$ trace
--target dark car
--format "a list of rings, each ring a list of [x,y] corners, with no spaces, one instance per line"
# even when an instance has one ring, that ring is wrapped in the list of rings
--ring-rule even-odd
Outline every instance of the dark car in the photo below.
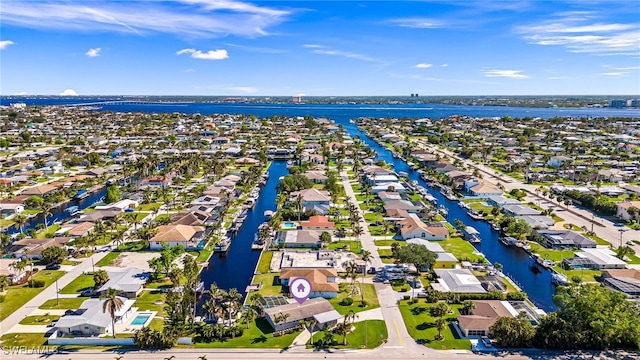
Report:
[[[59,270],[61,268],[60,264],[55,263],[51,263],[51,264],[46,265],[45,269],[48,270]]]
[[[88,290],[83,290],[80,294],[80,296],[85,297],[91,297],[96,295],[98,293],[95,290],[91,289],[86,289]]]

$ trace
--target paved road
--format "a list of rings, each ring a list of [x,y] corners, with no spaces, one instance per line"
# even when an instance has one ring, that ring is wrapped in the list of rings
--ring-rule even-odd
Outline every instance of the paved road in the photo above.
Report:
[[[630,246],[635,249],[636,253],[640,255],[640,245],[630,242],[632,240],[640,240],[640,231],[618,226],[609,220],[600,217],[589,211],[571,205],[567,207],[556,200],[551,200],[535,193],[539,186],[530,184],[526,184],[518,180],[503,174],[482,164],[477,163],[470,160],[461,158],[449,150],[439,148],[421,141],[419,141],[423,148],[449,156],[460,160],[469,167],[477,169],[487,175],[483,178],[493,184],[501,183],[507,192],[516,188],[526,190],[529,195],[524,199],[537,205],[544,209],[553,208],[555,213],[569,223],[576,225],[580,227],[584,226],[589,230],[593,229],[597,236],[605,240],[615,247],[619,246],[622,243]],[[620,229],[626,230],[622,235],[622,242]]]
[[[29,315],[47,300],[56,298],[56,286],[55,283],[48,287],[10,315],[1,322],[0,323],[0,335],[3,335],[7,333],[25,317]],[[93,271],[92,266],[108,254],[110,252],[99,252],[86,259],[81,263],[75,266],[58,280],[57,285],[58,289],[62,289],[80,275],[85,272]]]

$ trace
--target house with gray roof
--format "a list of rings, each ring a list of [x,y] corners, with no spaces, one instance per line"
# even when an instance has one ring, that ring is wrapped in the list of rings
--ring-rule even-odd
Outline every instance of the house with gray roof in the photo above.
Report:
[[[300,321],[314,319],[317,321],[316,328],[321,329],[326,325],[332,326],[336,324],[339,319],[344,318],[341,314],[337,312],[329,301],[321,297],[309,299],[300,304],[295,302],[270,308],[264,310],[265,318],[275,331],[281,331],[299,326]],[[286,314],[289,316],[282,322],[277,322],[276,319],[281,314]]]
[[[141,269],[135,268],[128,268],[123,271],[108,271],[109,280],[98,290],[99,294],[103,295],[107,293],[108,289],[114,289],[118,291],[119,295],[129,298],[136,298],[138,294],[142,291],[143,287],[147,280],[148,276]]]
[[[548,248],[579,247],[577,248],[596,248],[597,243],[593,240],[586,237],[576,232],[569,230],[539,230],[535,232],[543,238],[542,245]]]
[[[60,317],[55,326],[61,336],[71,335],[88,336],[97,336],[107,334],[111,334],[111,326],[112,322],[111,315],[107,312],[103,312],[103,303],[107,300],[102,299],[92,298],[83,302],[79,309],[67,315]],[[116,323],[121,322],[131,314],[131,308],[135,301],[130,299],[120,298],[124,304],[115,314],[115,319]]]
[[[282,244],[287,248],[319,248],[322,243],[320,239],[322,231],[316,230],[292,230],[288,231],[281,231],[276,234],[276,241],[281,244]]]
[[[503,212],[509,215],[514,216],[536,216],[541,215],[541,212],[530,207],[522,204],[514,204],[512,205],[503,205],[502,208]]]

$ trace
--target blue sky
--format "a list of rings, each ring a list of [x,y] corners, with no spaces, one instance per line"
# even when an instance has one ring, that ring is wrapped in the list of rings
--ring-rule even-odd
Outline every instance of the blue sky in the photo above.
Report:
[[[226,0],[128,1],[72,1],[8,0],[0,8],[0,94],[57,95],[61,94],[98,95],[274,95],[343,96],[410,95],[563,95],[574,94],[595,95],[640,94],[640,2],[626,1],[579,2],[535,1],[325,1],[261,1],[249,2]]]

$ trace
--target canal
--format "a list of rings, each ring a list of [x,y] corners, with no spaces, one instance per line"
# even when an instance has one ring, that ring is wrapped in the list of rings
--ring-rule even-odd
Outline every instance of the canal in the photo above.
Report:
[[[73,199],[56,207],[51,210],[52,215],[47,216],[46,221],[49,226],[55,222],[63,222],[71,218],[70,214],[64,211],[69,207],[74,206],[78,206],[79,210],[83,210],[100,201],[106,194],[106,187],[103,187],[98,190],[90,193],[85,199]],[[33,217],[29,218],[27,222],[23,227],[23,231],[33,228],[35,229],[38,224],[44,224],[44,216],[40,213]],[[6,230],[7,234],[15,234],[20,232],[20,228],[13,226]]]
[[[363,142],[377,152],[376,158],[393,164],[396,172],[406,171],[410,178],[417,181],[429,191],[437,200],[438,204],[444,205],[448,211],[446,219],[453,224],[455,219],[460,219],[467,225],[473,227],[479,231],[482,242],[474,245],[478,251],[483,253],[491,263],[499,263],[503,265],[503,273],[510,277],[520,288],[528,294],[530,300],[538,307],[548,312],[557,309],[552,300],[555,288],[551,283],[551,274],[547,269],[539,272],[533,272],[530,267],[532,263],[527,253],[518,248],[505,246],[498,239],[498,233],[492,229],[488,223],[470,218],[465,209],[458,206],[458,202],[448,200],[436,189],[430,187],[420,178],[418,173],[408,166],[403,160],[394,158],[391,152],[369,137],[355,125],[343,119],[334,119],[337,123],[342,124],[344,128],[352,137],[359,136]]]
[[[273,161],[268,169],[269,179],[262,189],[253,209],[248,211],[246,220],[236,235],[231,238],[231,245],[226,254],[213,254],[207,267],[201,273],[201,278],[207,290],[212,283],[216,283],[219,288],[228,290],[235,287],[244,297],[246,286],[250,284],[260,255],[260,251],[250,249],[259,225],[265,221],[264,211],[269,210],[276,211],[276,188],[279,183],[279,178],[288,174],[288,170],[286,166],[286,161]]]

